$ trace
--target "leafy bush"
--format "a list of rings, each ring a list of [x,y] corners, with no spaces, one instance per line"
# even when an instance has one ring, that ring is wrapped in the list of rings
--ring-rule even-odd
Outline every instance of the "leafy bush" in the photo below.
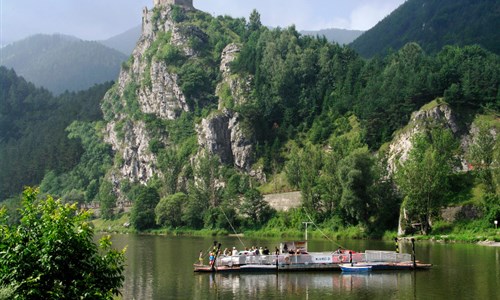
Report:
[[[94,234],[92,226],[88,221],[90,212],[78,210],[76,204],[62,204],[60,200],[54,200],[50,195],[43,199],[37,200],[38,189],[28,188],[24,190],[20,224],[16,226],[6,225],[5,210],[0,210],[0,286],[16,287],[12,299],[113,299],[113,295],[118,295],[124,280],[122,273],[124,268],[124,252],[111,249],[111,244],[109,236],[101,239],[98,246],[93,242]]]

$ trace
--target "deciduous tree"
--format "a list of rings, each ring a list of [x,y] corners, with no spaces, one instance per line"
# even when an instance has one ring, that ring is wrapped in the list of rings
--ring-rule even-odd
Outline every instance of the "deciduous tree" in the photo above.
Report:
[[[97,246],[94,242],[93,228],[89,220],[90,212],[78,210],[76,204],[65,204],[48,196],[44,199],[37,199],[38,189],[27,188],[24,192],[21,213],[22,217],[19,225],[6,225],[5,210],[0,210],[0,286],[12,287],[13,292],[12,299],[113,299],[113,296],[118,295],[124,279],[123,273],[124,267],[124,251],[112,250],[109,236],[102,238]]]

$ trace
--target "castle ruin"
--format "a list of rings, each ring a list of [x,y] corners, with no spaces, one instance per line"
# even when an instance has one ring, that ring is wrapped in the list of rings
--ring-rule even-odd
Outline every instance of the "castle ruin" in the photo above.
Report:
[[[192,9],[193,8],[193,0],[153,0],[154,4],[154,7],[162,6],[177,5]]]

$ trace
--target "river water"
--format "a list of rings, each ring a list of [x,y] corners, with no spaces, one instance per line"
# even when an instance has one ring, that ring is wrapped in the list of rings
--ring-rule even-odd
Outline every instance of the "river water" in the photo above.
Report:
[[[416,258],[423,262],[434,264],[430,270],[420,271],[380,271],[367,274],[358,274],[347,275],[340,272],[312,272],[265,274],[194,274],[192,265],[197,262],[199,250],[206,251],[213,243],[213,238],[140,235],[112,235],[113,246],[119,249],[127,247],[126,256],[125,281],[122,291],[123,299],[371,299],[500,299],[500,248],[466,244],[445,244],[426,242],[416,242]],[[309,251],[328,251],[336,249],[339,243],[344,248],[358,251],[371,250],[394,250],[394,243],[383,241],[314,241],[308,243]],[[224,237],[216,240],[222,244],[222,248],[261,246],[271,249],[279,245],[280,240],[272,239],[256,240],[241,238]],[[400,243],[401,252],[411,253],[411,243]]]

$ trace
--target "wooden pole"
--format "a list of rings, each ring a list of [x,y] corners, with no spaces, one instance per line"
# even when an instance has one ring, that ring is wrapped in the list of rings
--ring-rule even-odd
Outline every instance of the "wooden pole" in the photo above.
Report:
[[[416,261],[415,246],[415,239],[413,238],[411,238],[412,248],[413,264],[413,268],[416,269]]]

